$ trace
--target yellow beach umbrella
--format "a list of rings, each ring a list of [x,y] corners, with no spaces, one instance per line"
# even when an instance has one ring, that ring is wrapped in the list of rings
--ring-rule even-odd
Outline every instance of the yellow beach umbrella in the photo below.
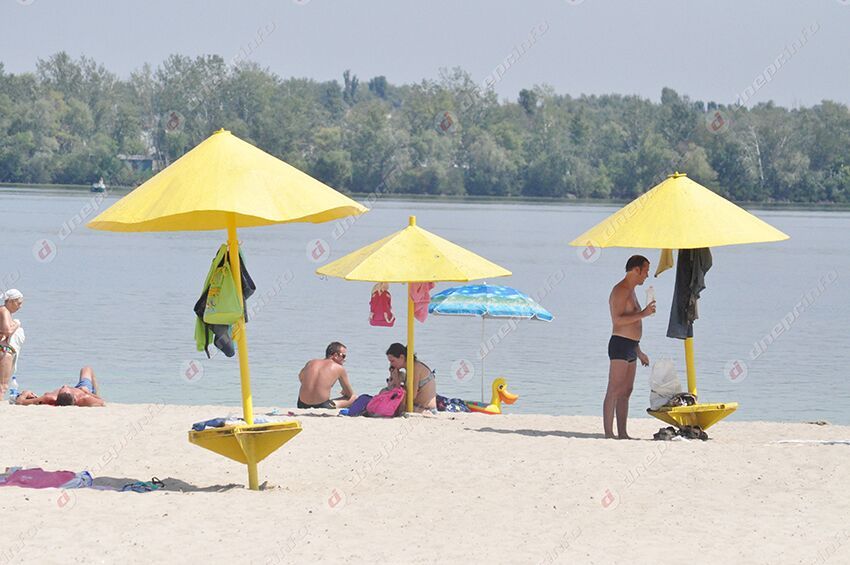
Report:
[[[224,130],[219,130],[165,169],[104,211],[88,224],[90,228],[111,231],[136,232],[213,230],[226,229],[234,222],[237,228],[296,222],[320,223],[366,212],[365,207],[299,170]]]
[[[789,236],[705,187],[688,178],[685,174],[677,172],[572,241],[571,246],[599,248],[612,247],[674,249],[689,249],[786,240]],[[654,416],[673,424],[700,424],[704,429],[735,410],[736,402],[724,405],[703,405],[679,407],[671,411],[651,412]],[[689,392],[697,394],[693,346],[693,338],[685,338],[685,349]]]
[[[787,235],[714,192],[690,179],[684,173],[675,173],[659,184],[572,241],[569,245],[580,246],[673,249],[690,249],[752,243],[770,242],[788,239]]]
[[[87,224],[92,229],[123,232],[215,230],[227,230],[230,259],[238,296],[242,298],[237,228],[296,222],[320,223],[367,212],[365,207],[306,174],[224,130],[219,130],[165,169],[121,199]],[[232,327],[239,355],[243,413],[247,425],[233,429],[191,432],[191,441],[248,465],[250,489],[258,489],[257,462],[276,449],[301,429],[288,423],[254,426],[245,324],[243,317]]]
[[[509,271],[453,243],[417,226],[415,216],[410,216],[408,227],[389,236],[351,253],[318,269],[317,274],[355,281],[408,283],[407,404],[407,412],[413,411],[414,321],[414,306],[410,293],[410,283],[446,281],[461,282],[512,275]]]

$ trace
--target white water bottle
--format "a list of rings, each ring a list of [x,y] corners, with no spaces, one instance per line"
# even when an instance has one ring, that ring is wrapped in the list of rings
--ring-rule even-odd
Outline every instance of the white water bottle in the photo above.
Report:
[[[19,394],[19,390],[17,381],[14,375],[10,381],[9,396],[9,403],[14,404]]]
[[[646,303],[647,307],[648,305],[656,300],[654,288],[651,284],[646,290]],[[654,312],[650,315],[654,317]]]

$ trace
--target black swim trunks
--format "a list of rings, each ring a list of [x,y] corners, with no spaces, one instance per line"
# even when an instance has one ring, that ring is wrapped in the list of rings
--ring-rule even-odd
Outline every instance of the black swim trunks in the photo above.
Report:
[[[307,404],[303,402],[299,398],[297,402],[297,408],[302,409],[320,408],[321,409],[335,409],[337,408],[335,404],[332,400],[328,400],[322,403],[314,405]]]
[[[610,360],[624,360],[630,363],[635,362],[637,358],[637,353],[639,342],[631,339],[616,335],[612,335],[609,341],[608,348],[608,355]]]

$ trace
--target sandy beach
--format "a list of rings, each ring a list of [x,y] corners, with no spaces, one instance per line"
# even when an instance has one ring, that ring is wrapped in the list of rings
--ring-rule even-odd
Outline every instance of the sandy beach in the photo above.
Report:
[[[193,422],[237,410],[215,406],[111,405],[102,409],[4,406],[0,406],[0,465],[92,472],[98,484],[115,485],[156,476],[165,481],[166,490],[141,494],[81,489],[76,490],[0,488],[3,526],[0,530],[0,563],[147,563],[179,560],[190,563],[416,562],[456,561],[512,563],[692,563],[846,563],[850,558],[850,495],[841,483],[850,469],[850,445],[775,443],[784,440],[850,440],[850,428],[843,426],[725,421],[711,429],[709,442],[610,441],[599,438],[599,418],[520,415],[491,416],[468,414],[383,420],[340,417],[296,411],[305,431],[260,464],[260,481],[269,481],[264,492],[246,490],[246,468],[187,442],[187,430]],[[631,434],[649,439],[661,423],[643,417],[632,422]]]

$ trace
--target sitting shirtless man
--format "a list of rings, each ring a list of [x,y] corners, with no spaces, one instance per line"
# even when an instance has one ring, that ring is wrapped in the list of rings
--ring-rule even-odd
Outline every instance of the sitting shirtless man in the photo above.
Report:
[[[350,384],[347,373],[343,366],[347,355],[347,347],[340,342],[331,342],[326,349],[326,358],[310,360],[299,373],[299,379],[301,383],[297,404],[297,408],[316,408],[333,409],[349,407],[356,398],[354,391]],[[338,382],[342,387],[342,397],[331,399],[332,387]]]
[[[81,369],[78,383],[73,387],[65,385],[51,392],[38,396],[31,391],[24,391],[16,398],[16,404],[22,405],[41,404],[45,405],[66,406],[96,407],[105,406],[105,402],[96,394],[97,388],[97,383],[95,375],[91,367],[86,366]]]

